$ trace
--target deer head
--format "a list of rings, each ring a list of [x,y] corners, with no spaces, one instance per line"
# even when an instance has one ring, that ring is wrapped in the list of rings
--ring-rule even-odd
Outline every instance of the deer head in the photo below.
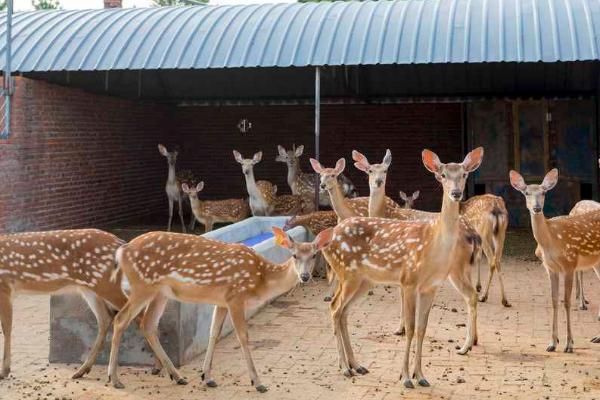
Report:
[[[242,165],[242,171],[244,175],[248,175],[253,171],[253,166],[257,164],[261,161],[262,157],[262,150],[254,154],[252,159],[244,159],[240,153],[236,150],[233,150],[234,157],[237,162]]]
[[[295,146],[291,149],[286,151],[284,147],[278,144],[278,154],[274,160],[278,162],[283,162],[289,165],[297,165],[299,157],[303,154],[304,145],[300,145],[296,149]]]
[[[355,167],[368,174],[369,180],[369,186],[371,191],[375,190],[382,187],[385,187],[387,172],[392,160],[391,152],[388,148],[381,164],[370,164],[365,156],[361,153],[355,150],[352,151],[352,156],[355,162]]]
[[[171,166],[175,166],[178,154],[178,151],[175,150],[171,152],[169,152],[165,146],[159,143],[158,147],[160,154],[167,158],[168,164]]]
[[[183,183],[182,186],[182,191],[186,194],[191,198],[193,199],[198,197],[198,193],[203,190],[204,186],[204,181],[200,181],[195,187],[190,188],[187,183]]]
[[[277,227],[272,228],[275,238],[275,243],[280,246],[288,249],[292,254],[294,267],[300,281],[304,283],[309,281],[316,262],[316,256],[318,252],[329,245],[333,237],[333,228],[327,229],[318,234],[312,242],[308,243],[297,243],[286,233],[281,229]]]
[[[545,197],[546,192],[552,189],[557,184],[558,178],[558,170],[554,168],[546,174],[541,184],[537,185],[538,184],[527,185],[522,177],[518,172],[511,170],[509,175],[511,185],[525,196],[527,207],[532,214],[538,214],[543,212]]]
[[[406,209],[410,209],[414,208],[414,204],[417,199],[419,198],[420,192],[421,191],[417,190],[410,196],[407,196],[405,192],[401,191],[399,191],[399,196],[404,202],[404,206]]]
[[[320,175],[320,186],[321,190],[332,190],[337,184],[337,177],[342,173],[345,168],[345,158],[340,158],[337,162],[335,168],[324,168],[316,159],[310,158],[310,162],[312,167],[314,171]]]
[[[481,164],[484,152],[483,147],[478,147],[467,154],[462,163],[449,163],[445,164],[441,162],[438,156],[433,152],[427,149],[423,150],[422,155],[423,164],[430,172],[434,173],[436,179],[443,185],[444,195],[448,195],[451,201],[458,201],[462,200],[466,181],[469,174],[477,169]]]

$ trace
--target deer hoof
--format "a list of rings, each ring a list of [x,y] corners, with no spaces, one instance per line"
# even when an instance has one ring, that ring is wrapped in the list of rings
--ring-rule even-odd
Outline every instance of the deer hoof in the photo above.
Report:
[[[428,381],[424,378],[423,378],[418,381],[418,385],[424,387],[430,387],[430,385]]]
[[[348,368],[343,371],[343,375],[348,378],[350,378],[355,375],[354,374],[350,368]]]
[[[414,385],[410,379],[405,379],[407,380],[404,380],[403,384],[405,388],[414,389]]]
[[[368,293],[368,295],[373,295],[374,294],[373,290],[369,290]]]
[[[326,296],[324,299],[325,302],[330,302],[332,301],[332,297],[330,296]]]
[[[487,301],[487,295],[485,296],[481,296],[483,297],[479,298],[479,302],[482,302],[483,303]]]
[[[503,306],[509,308],[513,306],[507,301],[509,300],[503,299],[502,302]]]
[[[268,391],[267,387],[261,384],[261,385],[256,386],[256,390],[260,393],[264,393]]]
[[[591,339],[591,342],[594,343],[600,343],[600,335],[598,336],[596,336]]]
[[[117,389],[123,389],[126,387],[118,380],[114,380],[113,385],[114,388]]]
[[[546,351],[549,352],[553,352],[556,350],[556,346],[557,345],[551,344],[547,347]]]
[[[188,383],[186,379],[184,378],[180,378],[176,380],[176,384],[179,385],[187,385]]]
[[[162,369],[158,368],[155,367],[151,369],[151,375],[157,375],[162,371],[160,370]]]
[[[403,327],[394,332],[395,335],[398,336],[404,336],[406,332],[405,328]]]
[[[90,367],[86,367],[77,371],[72,377],[72,379],[77,379],[81,378],[87,374],[91,371],[91,369]]]
[[[369,372],[365,367],[359,366],[359,367],[355,369],[356,373],[360,374],[361,375],[365,375],[369,373]]]
[[[209,380],[205,382],[206,386],[212,388],[214,388],[218,386],[216,382],[213,380]]]
[[[476,286],[476,291],[479,292],[481,291],[481,284],[478,283]]]
[[[8,368],[4,370],[0,373],[0,380],[2,380],[8,377],[10,373],[10,368]]]
[[[583,304],[579,306],[579,310],[586,310],[589,308],[584,304]]]

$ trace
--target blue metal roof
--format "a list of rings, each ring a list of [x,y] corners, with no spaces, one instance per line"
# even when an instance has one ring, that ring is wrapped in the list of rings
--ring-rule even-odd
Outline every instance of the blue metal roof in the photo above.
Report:
[[[13,70],[21,72],[79,70],[196,69],[246,67],[444,63],[516,62],[597,60],[600,50],[600,0],[393,0],[383,1],[264,4],[256,5],[179,7],[24,12],[15,14],[13,29]],[[4,64],[5,18],[0,27],[0,69]]]

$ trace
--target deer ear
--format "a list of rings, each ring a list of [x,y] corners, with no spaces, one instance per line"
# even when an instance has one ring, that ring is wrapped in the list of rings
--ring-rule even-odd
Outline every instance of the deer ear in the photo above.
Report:
[[[301,145],[297,147],[295,151],[295,155],[296,157],[300,157],[303,153],[304,147],[304,145]]]
[[[484,151],[483,147],[478,147],[467,154],[465,158],[462,163],[462,165],[467,172],[472,172],[479,168],[481,164],[483,159]]]
[[[182,191],[187,194],[190,192],[190,189],[187,183],[183,183],[181,186]]]
[[[279,155],[283,156],[287,155],[285,148],[280,145],[277,146]]]
[[[334,169],[335,174],[338,175],[342,173],[344,171],[345,167],[345,160],[344,158],[340,158],[336,163],[336,165]]]
[[[558,179],[558,169],[554,168],[547,173],[541,185],[544,190],[548,191],[555,187],[557,183]]]
[[[309,160],[312,167],[315,172],[319,174],[322,172],[323,168],[321,164],[316,159],[312,158],[309,159]]]
[[[260,162],[262,158],[262,151],[258,151],[260,152],[255,153],[252,160],[254,165]]]
[[[161,144],[158,144],[158,149],[161,155],[166,156],[168,156],[168,152],[165,146]]]
[[[204,182],[202,181],[200,182],[196,185],[196,191],[199,192],[203,190],[204,186]]]
[[[236,161],[241,164],[243,160],[243,158],[241,154],[236,150],[233,150],[233,154]]]
[[[407,199],[407,194],[406,196],[405,192],[401,191],[399,191],[399,196],[402,200],[406,201]]]
[[[527,186],[523,178],[517,171],[511,170],[509,174],[510,180],[511,185],[517,190],[521,192],[525,191],[525,190]]]
[[[388,169],[391,164],[392,160],[392,155],[390,150],[388,148],[382,162]]]
[[[354,164],[356,168],[364,172],[368,172],[369,163],[367,158],[361,153],[353,149],[352,153],[352,157],[355,162]]]
[[[431,172],[435,174],[439,174],[441,172],[442,164],[438,156],[433,152],[427,149],[422,151],[422,160],[425,167]]]
[[[274,234],[275,242],[277,245],[286,248],[291,249],[293,246],[293,242],[289,236],[282,229],[278,227],[272,227],[272,230]]]
[[[413,200],[415,200],[419,198],[420,192],[418,189],[417,191],[415,191],[412,195]]]
[[[313,244],[317,250],[321,250],[326,247],[330,244],[333,238],[333,234],[334,232],[333,228],[328,228],[328,229],[321,231],[316,237],[313,241]]]

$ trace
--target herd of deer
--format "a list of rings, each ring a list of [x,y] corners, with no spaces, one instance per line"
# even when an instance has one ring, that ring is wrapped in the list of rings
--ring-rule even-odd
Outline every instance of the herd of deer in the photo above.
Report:
[[[150,232],[127,243],[105,231],[86,229],[0,235],[0,320],[5,341],[0,379],[9,375],[13,294],[22,291],[49,293],[75,288],[87,302],[98,320],[98,334],[87,358],[72,378],[80,378],[89,372],[101,349],[115,313],[108,376],[114,387],[123,388],[117,374],[119,344],[125,329],[140,312],[139,326],[157,359],[153,375],[164,369],[177,384],[187,383],[162,348],[157,335],[158,323],[168,300],[215,304],[202,378],[209,388],[217,385],[211,377],[212,359],[225,317],[229,313],[247,365],[251,382],[260,393],[267,390],[258,377],[249,348],[245,310],[310,280],[318,254],[322,253],[337,281],[330,308],[340,367],[345,376],[369,373],[354,356],[347,325],[349,305],[377,284],[399,286],[402,320],[397,333],[407,335],[401,375],[405,387],[413,388],[412,376],[420,386],[429,386],[421,367],[422,349],[429,313],[438,288],[448,279],[468,304],[467,336],[458,354],[466,354],[477,342],[477,293],[480,289],[479,276],[476,288],[471,283],[471,269],[483,251],[489,263],[490,273],[480,301],[486,301],[494,272],[498,273],[504,307],[510,307],[502,281],[501,260],[508,219],[503,199],[489,194],[462,201],[468,176],[483,163],[483,147],[469,152],[461,163],[442,163],[435,153],[424,149],[421,161],[443,188],[441,212],[435,213],[416,210],[411,207],[418,194],[401,195],[407,206],[402,207],[385,195],[386,177],[393,158],[389,149],[380,164],[371,164],[363,154],[353,151],[354,166],[368,175],[370,197],[356,197],[353,184],[343,175],[346,160],[341,157],[333,168],[325,168],[315,159],[309,160],[318,177],[300,172],[299,161],[303,146],[287,151],[279,145],[277,161],[286,162],[292,195],[277,195],[277,187],[266,181],[255,181],[253,168],[262,158],[260,151],[248,160],[234,150],[235,160],[241,164],[250,200],[202,201],[197,198],[205,183],[190,185],[178,179],[175,169],[177,154],[159,144],[159,152],[168,159],[169,169],[166,191],[169,199],[169,232],[175,201],[179,206],[179,216],[185,232],[182,207],[184,194],[188,194],[194,217],[210,231],[215,223],[237,221],[252,215],[299,215],[290,220],[287,227],[303,225],[317,236],[311,243],[295,243],[282,229],[273,228],[276,244],[288,249],[292,257],[282,264],[273,264],[243,244],[225,243],[186,233]],[[576,271],[578,287],[581,283],[580,271],[593,268],[600,278],[600,203],[582,200],[569,215],[548,219],[543,215],[544,197],[557,183],[558,171],[553,168],[539,185],[526,185],[520,174],[510,170],[510,184],[525,195],[537,248],[536,253],[546,269],[551,283],[553,313],[552,340],[546,351],[554,351],[558,345],[557,320],[559,274],[564,278],[564,303],[567,319],[566,353],[574,351],[570,315],[571,291]],[[332,206],[333,211],[314,211],[315,188],[320,185],[319,204]],[[416,335],[414,374],[409,373],[410,344]],[[120,286],[124,276],[131,286],[127,296]],[[578,289],[581,308],[586,306],[582,288]],[[591,340],[600,343],[599,335]]]

